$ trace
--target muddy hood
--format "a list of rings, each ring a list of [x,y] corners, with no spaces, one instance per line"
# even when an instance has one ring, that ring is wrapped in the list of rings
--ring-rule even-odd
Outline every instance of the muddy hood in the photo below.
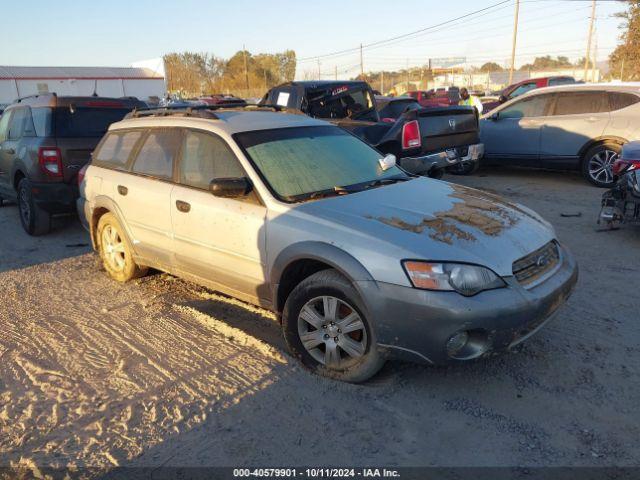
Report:
[[[332,243],[343,243],[342,248],[357,251],[359,257],[383,253],[375,250],[386,249],[388,254],[417,259],[466,262],[488,266],[501,276],[512,275],[512,263],[556,238],[551,225],[527,207],[509,202],[497,195],[432,179],[418,178],[406,182],[304,204],[301,209],[312,215],[326,226],[332,225],[341,232],[335,232]]]

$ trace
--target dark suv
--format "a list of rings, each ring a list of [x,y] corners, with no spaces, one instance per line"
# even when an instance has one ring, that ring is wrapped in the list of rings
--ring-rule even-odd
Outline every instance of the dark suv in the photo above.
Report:
[[[120,120],[134,108],[146,106],[136,98],[72,97],[59,97],[54,93],[21,98],[7,108],[0,118],[0,205],[4,199],[17,200],[21,222],[26,232],[32,235],[46,234],[50,229],[52,215],[75,212],[75,201],[78,196],[77,180],[78,172],[90,159],[91,153],[112,122]]]

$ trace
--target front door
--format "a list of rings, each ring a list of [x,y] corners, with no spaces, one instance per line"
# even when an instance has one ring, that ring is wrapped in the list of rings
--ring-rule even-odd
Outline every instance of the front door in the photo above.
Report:
[[[511,164],[537,164],[539,157],[541,126],[545,121],[550,99],[550,94],[543,94],[521,99],[496,110],[493,116],[485,118],[481,121],[480,131],[481,139],[485,147],[485,155],[489,158],[500,158],[505,159]]]
[[[181,271],[204,279],[241,298],[259,303],[261,299],[269,299],[265,278],[265,222],[266,210],[254,191],[240,198],[223,198],[214,196],[209,190],[210,181],[219,178],[234,178],[247,177],[236,157],[224,140],[212,133],[194,130],[185,130],[180,163],[178,169],[178,182],[171,194],[170,208],[173,230],[176,267]]]
[[[13,194],[11,187],[11,168],[15,155],[15,148],[14,141],[8,139],[9,126],[12,115],[12,110],[9,110],[0,117],[0,193],[4,192],[5,195],[9,195]]]

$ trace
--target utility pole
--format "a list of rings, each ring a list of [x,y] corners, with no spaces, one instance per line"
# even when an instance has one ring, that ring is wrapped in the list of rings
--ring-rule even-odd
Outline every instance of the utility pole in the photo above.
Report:
[[[360,58],[361,76],[361,80],[363,80],[365,79],[364,75],[363,56],[363,47],[361,43],[360,45]]]
[[[600,79],[596,79],[597,65],[597,52],[598,48],[597,35],[597,31],[596,29],[596,34],[594,40],[594,45],[592,62],[591,77],[591,82],[596,82]]]
[[[591,52],[591,47],[593,30],[594,20],[595,18],[596,0],[592,0],[591,18],[590,18],[588,35],[588,39],[585,58],[583,80],[587,81],[586,80]]]
[[[624,57],[621,62],[620,79],[622,81],[624,81],[623,74],[624,76]]]
[[[337,82],[338,77],[338,73],[337,66],[338,65],[334,66],[334,78]]]
[[[518,22],[519,10],[519,6],[520,0],[516,0],[515,8],[514,23],[513,35],[512,42],[512,47],[511,60],[509,74],[509,84],[513,84],[513,77],[515,62],[515,57],[517,36]]]
[[[318,79],[320,82],[321,78],[321,65],[319,57],[317,60],[318,70]]]
[[[406,63],[406,90],[407,92],[410,90],[409,81],[409,62],[407,58]]]
[[[248,68],[246,51],[245,46],[243,43],[243,47],[244,67],[245,79],[247,93],[245,94],[248,95],[249,85]]]
[[[382,70],[380,75],[380,92],[383,96],[384,94],[384,71]]]

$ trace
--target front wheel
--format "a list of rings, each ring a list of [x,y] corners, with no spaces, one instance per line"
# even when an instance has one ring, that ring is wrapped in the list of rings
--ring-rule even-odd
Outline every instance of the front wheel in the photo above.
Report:
[[[603,188],[610,188],[614,186],[615,182],[613,174],[613,164],[618,158],[622,148],[619,144],[607,142],[593,147],[587,151],[582,160],[582,172],[584,177],[591,183],[596,186]]]
[[[374,331],[365,315],[360,296],[348,280],[335,270],[325,270],[312,275],[300,283],[293,291],[285,303],[282,320],[285,339],[291,351],[305,366],[321,375],[343,381],[355,383],[365,381],[377,373],[385,362],[377,348]]]

